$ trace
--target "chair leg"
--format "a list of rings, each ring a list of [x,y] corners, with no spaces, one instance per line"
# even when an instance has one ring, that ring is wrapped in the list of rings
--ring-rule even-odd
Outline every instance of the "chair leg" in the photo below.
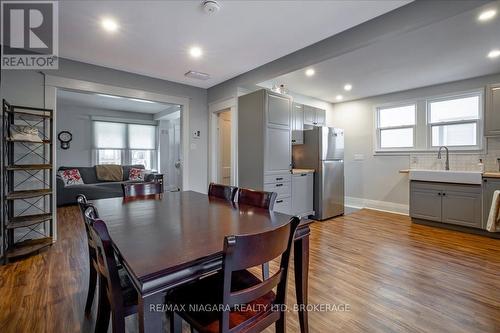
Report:
[[[182,319],[177,313],[173,312],[171,313],[170,314],[170,333],[182,333]]]
[[[105,279],[101,278],[99,280],[98,310],[94,333],[107,333],[109,324],[110,314],[110,305],[107,297],[106,290],[106,283]]]
[[[269,268],[269,263],[266,263],[262,264],[262,272],[263,280],[265,280],[269,278],[269,273],[270,275]]]
[[[125,333],[125,319],[124,315],[122,311],[112,310],[112,332],[115,333]]]
[[[89,279],[88,293],[87,296],[85,308],[85,315],[88,316],[90,315],[94,298],[95,296],[95,292],[97,281],[97,276],[98,274],[93,264],[92,260],[90,260]]]
[[[283,312],[282,315],[278,321],[275,324],[276,333],[286,333],[286,327],[285,316]]]

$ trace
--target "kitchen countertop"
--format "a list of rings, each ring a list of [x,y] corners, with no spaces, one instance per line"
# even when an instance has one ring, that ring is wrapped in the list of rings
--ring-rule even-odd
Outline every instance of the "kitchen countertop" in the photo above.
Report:
[[[316,171],[313,169],[292,169],[291,173],[294,174],[310,173],[314,173]]]
[[[500,178],[500,172],[484,172],[482,175],[483,178]],[[398,171],[400,172],[398,173],[405,174],[409,174],[410,170],[411,169],[403,169]]]

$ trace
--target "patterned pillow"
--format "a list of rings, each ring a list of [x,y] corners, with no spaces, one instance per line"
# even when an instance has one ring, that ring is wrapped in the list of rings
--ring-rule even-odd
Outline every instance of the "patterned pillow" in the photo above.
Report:
[[[131,168],[129,172],[129,180],[134,181],[144,181],[144,176],[145,174],[144,169],[135,168]]]
[[[58,172],[59,176],[63,179],[65,186],[70,185],[75,185],[84,184],[83,180],[78,169],[70,169],[68,170],[62,170]]]

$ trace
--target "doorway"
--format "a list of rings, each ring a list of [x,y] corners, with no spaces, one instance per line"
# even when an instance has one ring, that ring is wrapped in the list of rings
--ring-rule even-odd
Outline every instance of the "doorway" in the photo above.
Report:
[[[218,127],[217,126],[218,137],[218,145],[217,176],[219,184],[230,185],[231,183],[231,153],[232,149],[231,134],[231,109],[227,109],[217,113],[217,121]]]

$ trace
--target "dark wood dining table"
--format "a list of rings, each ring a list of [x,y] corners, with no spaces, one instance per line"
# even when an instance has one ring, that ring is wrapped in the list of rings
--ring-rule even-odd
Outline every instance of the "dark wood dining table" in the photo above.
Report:
[[[158,310],[157,305],[165,304],[166,291],[222,269],[222,253],[224,236],[236,234],[250,234],[271,230],[287,223],[291,219],[288,215],[246,205],[241,205],[192,191],[166,193],[147,198],[135,199],[113,198],[92,201],[98,211],[99,217],[106,223],[116,251],[129,275],[138,293],[139,332],[162,332],[165,314]],[[297,229],[294,245],[295,286],[298,306],[307,304],[309,249],[309,225],[303,224]],[[298,311],[301,332],[308,332],[307,311]]]

